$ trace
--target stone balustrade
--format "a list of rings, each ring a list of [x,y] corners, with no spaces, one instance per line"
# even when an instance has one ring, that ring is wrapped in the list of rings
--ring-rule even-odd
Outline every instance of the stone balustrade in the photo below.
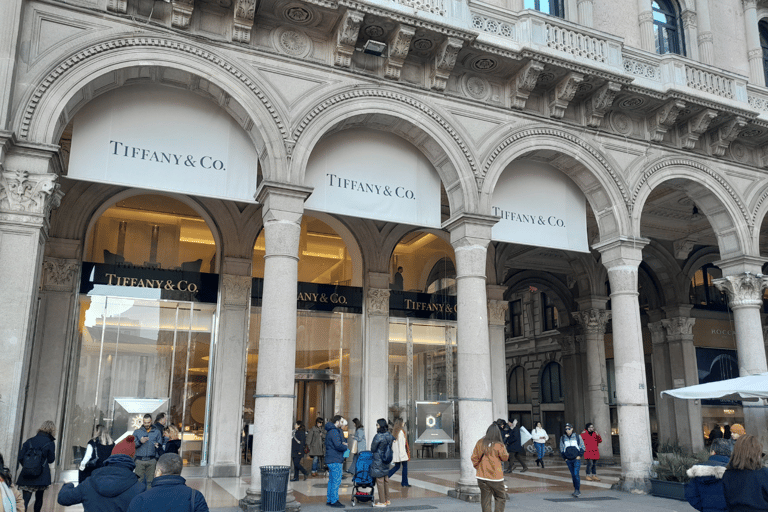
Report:
[[[768,120],[768,89],[763,87],[748,85],[748,103],[751,108],[759,113],[759,117]]]
[[[733,99],[735,95],[734,92],[734,80],[722,74],[712,72],[690,64],[685,65],[686,84],[688,87],[729,99]]]
[[[545,24],[547,39],[547,46],[552,49],[569,54],[573,56],[602,63],[608,63],[608,48],[609,44],[606,39],[591,36],[580,31],[571,29],[551,23]]]

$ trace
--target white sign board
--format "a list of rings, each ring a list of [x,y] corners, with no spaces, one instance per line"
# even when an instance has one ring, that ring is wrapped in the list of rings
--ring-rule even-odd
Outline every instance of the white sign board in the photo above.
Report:
[[[428,227],[440,228],[440,179],[432,165],[422,153],[408,142],[392,134],[366,129],[356,129],[334,134],[320,141],[312,152],[307,165],[305,184],[315,189],[305,204],[305,209]]]
[[[497,183],[493,193],[491,205],[491,214],[500,218],[499,222],[492,227],[492,239],[498,241],[584,252],[589,252],[586,224],[586,200],[584,195],[574,182],[562,172],[545,164],[523,160],[515,162],[504,170]]]
[[[253,203],[257,185],[258,155],[245,131],[228,113],[214,103],[191,92],[159,86],[147,85],[120,88],[97,97],[76,114],[73,126],[72,145],[67,176],[76,179],[242,201]]]

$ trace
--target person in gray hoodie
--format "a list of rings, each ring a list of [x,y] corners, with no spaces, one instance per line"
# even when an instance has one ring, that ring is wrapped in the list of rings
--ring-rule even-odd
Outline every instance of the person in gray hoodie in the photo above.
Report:
[[[116,454],[108,457],[104,462],[104,466],[93,471],[90,477],[85,480],[76,487],[71,483],[65,483],[59,492],[57,501],[60,505],[67,506],[82,504],[85,512],[126,512],[132,499],[136,496],[145,491],[146,487],[134,472],[135,464],[130,456],[123,454]]]

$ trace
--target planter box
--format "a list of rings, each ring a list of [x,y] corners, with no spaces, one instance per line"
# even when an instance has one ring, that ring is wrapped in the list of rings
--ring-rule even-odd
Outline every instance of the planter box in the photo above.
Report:
[[[651,485],[651,494],[655,496],[684,501],[686,501],[684,491],[685,483],[679,482],[667,481],[654,479],[650,479]]]

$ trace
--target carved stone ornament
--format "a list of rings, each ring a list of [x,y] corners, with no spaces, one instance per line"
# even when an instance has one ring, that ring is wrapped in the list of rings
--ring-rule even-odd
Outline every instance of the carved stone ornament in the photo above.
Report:
[[[679,339],[684,336],[693,336],[692,329],[695,323],[695,318],[687,317],[673,317],[673,318],[661,320],[662,325],[666,331],[668,339]]]
[[[714,130],[710,137],[710,149],[713,155],[718,156],[723,156],[731,143],[736,139],[747,123],[746,119],[740,116],[736,116]]]
[[[697,16],[696,12],[688,10],[682,13],[681,17],[683,22],[684,28],[689,29],[696,28],[697,24]]]
[[[189,28],[190,21],[194,8],[194,0],[172,0],[172,26],[176,28],[183,29]]]
[[[587,124],[591,127],[599,127],[603,118],[612,106],[616,96],[622,87],[620,83],[609,81],[601,87],[587,100],[586,105]]]
[[[107,5],[107,10],[113,12],[124,14],[128,13],[127,12],[127,0],[108,0]]]
[[[490,325],[501,326],[505,326],[506,316],[506,312],[509,306],[508,302],[499,300],[488,300],[488,319]]]
[[[680,100],[670,100],[654,112],[650,117],[648,121],[649,130],[649,134],[652,141],[659,142],[663,140],[664,136],[675,124],[680,111],[685,108],[685,102]]]
[[[380,316],[389,316],[389,305],[390,289],[384,289],[372,288],[368,290],[367,303],[367,310],[369,315]]]
[[[388,41],[388,50],[389,54],[386,60],[384,73],[386,78],[394,80],[399,80],[400,78],[402,67],[409,51],[411,41],[416,32],[415,28],[407,25],[399,24],[396,28]]]
[[[241,276],[225,274],[222,277],[223,301],[224,305],[235,306],[248,306],[250,298],[252,281],[251,276]]]
[[[605,334],[607,324],[611,317],[611,311],[595,308],[591,308],[586,310],[573,312],[572,316],[582,328],[587,335],[601,335]]]
[[[531,92],[534,90],[540,75],[544,68],[544,64],[535,60],[531,60],[519,71],[511,81],[511,107],[520,110],[524,109]]]
[[[448,37],[442,43],[437,51],[432,64],[430,78],[430,87],[435,90],[440,91],[444,91],[446,87],[448,79],[456,63],[458,54],[463,46],[463,41],[456,38]]]
[[[685,149],[693,149],[700,137],[708,128],[713,119],[718,115],[717,111],[710,109],[705,109],[688,120],[680,130],[680,137],[682,145]]]
[[[50,291],[75,292],[78,283],[76,278],[80,268],[80,263],[76,260],[45,257],[43,264],[43,289]]]
[[[578,86],[583,82],[584,78],[583,74],[575,72],[570,72],[558,83],[550,93],[550,100],[549,104],[550,110],[550,116],[555,119],[560,119],[564,116],[566,109],[578,90]]]
[[[0,210],[4,210],[19,213],[26,213],[39,214],[47,217],[51,209],[58,207],[63,194],[59,190],[59,185],[57,181],[57,175],[49,173],[30,173],[26,171],[15,171],[3,170],[0,166]]]
[[[665,343],[666,339],[665,334],[665,330],[660,320],[656,322],[651,322],[647,324],[649,330],[651,335],[651,341],[653,345],[659,345]]]
[[[696,241],[691,239],[681,239],[673,241],[673,245],[674,255],[676,259],[682,260],[686,260],[691,251],[695,245]]]
[[[334,53],[334,65],[348,68],[351,64],[351,58],[355,50],[355,46],[364,17],[364,13],[354,10],[346,10],[336,29],[336,47]]]
[[[768,285],[768,277],[761,275],[757,275],[746,272],[740,275],[728,276],[711,281],[718,290],[727,294],[729,301],[729,305],[733,310],[742,307],[761,307],[763,299],[763,291]]]
[[[234,18],[232,40],[236,42],[247,43],[250,41],[251,33],[254,21],[256,6],[256,0],[236,0],[234,12]]]

